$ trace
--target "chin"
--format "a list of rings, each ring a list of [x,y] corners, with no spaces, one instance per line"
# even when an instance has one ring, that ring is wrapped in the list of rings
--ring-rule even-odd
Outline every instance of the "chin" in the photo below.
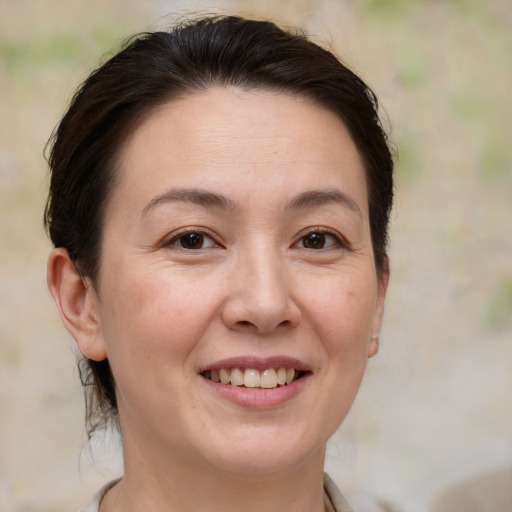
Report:
[[[280,453],[277,459],[274,452],[266,457],[256,457],[251,460],[239,457],[223,461],[217,461],[217,468],[224,472],[233,475],[234,478],[245,481],[259,481],[276,479],[283,475],[293,471],[301,467],[310,457],[302,457],[292,456],[288,457],[284,454]]]
[[[229,446],[219,449],[216,455],[209,454],[210,464],[215,466],[220,470],[242,480],[268,480],[298,469],[307,462],[317,457],[322,464],[325,451],[325,443],[322,439],[313,443],[304,436],[297,436],[283,435],[282,429],[279,433],[255,432],[241,436],[243,439],[234,437]]]

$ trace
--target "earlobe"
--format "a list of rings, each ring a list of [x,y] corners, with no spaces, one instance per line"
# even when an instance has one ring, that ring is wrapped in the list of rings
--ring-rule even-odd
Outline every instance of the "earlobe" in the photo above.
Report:
[[[368,348],[368,358],[370,358],[374,356],[378,351],[379,347],[379,336],[375,336],[370,339],[370,342]]]
[[[368,358],[373,357],[378,352],[379,346],[379,335],[383,319],[385,298],[389,281],[390,272],[389,265],[389,261],[386,256],[384,268],[378,275],[377,292],[377,300],[372,329],[372,333],[368,348]]]
[[[81,277],[76,270],[66,250],[62,248],[56,248],[50,254],[47,266],[47,281],[48,287],[54,299],[65,327],[74,338],[82,354],[87,358],[98,361],[104,360],[107,355],[102,333],[96,293],[89,279]]]

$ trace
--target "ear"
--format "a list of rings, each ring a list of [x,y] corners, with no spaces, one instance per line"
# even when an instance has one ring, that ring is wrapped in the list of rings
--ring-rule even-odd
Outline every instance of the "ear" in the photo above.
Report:
[[[97,361],[106,360],[107,354],[102,334],[97,296],[90,279],[81,277],[75,268],[66,250],[62,248],[56,248],[50,254],[47,265],[47,281],[48,287],[54,299],[65,327],[76,341],[81,352],[85,357]]]
[[[390,276],[389,259],[386,257],[382,271],[378,272],[377,277],[377,294],[376,307],[373,320],[370,342],[368,348],[368,358],[373,357],[378,352],[379,346],[379,335],[383,320],[385,299]]]

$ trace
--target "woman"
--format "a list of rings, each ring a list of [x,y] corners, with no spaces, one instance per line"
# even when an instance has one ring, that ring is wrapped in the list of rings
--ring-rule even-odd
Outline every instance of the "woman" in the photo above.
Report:
[[[326,442],[347,414],[357,392],[368,358],[376,354],[389,271],[386,253],[387,228],[392,199],[392,160],[378,116],[376,98],[368,87],[330,53],[300,35],[286,33],[271,23],[231,17],[212,17],[186,22],[169,31],[141,35],[86,79],[56,131],[49,160],[52,174],[45,221],[55,247],[48,261],[48,284],[64,322],[84,357],[80,367],[87,393],[89,432],[109,421],[120,422],[125,469],[123,478],[102,488],[83,511],[260,511],[348,511],[350,507],[323,472]]]

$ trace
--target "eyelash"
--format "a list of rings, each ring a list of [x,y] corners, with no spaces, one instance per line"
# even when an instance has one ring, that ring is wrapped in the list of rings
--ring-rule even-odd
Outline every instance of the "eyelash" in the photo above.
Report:
[[[338,233],[332,230],[326,228],[316,227],[308,230],[300,236],[298,240],[292,245],[296,246],[301,242],[303,243],[306,238],[312,235],[317,235],[325,238],[329,237],[333,239],[333,243],[332,243],[327,247],[314,248],[310,247],[298,247],[301,249],[312,251],[329,250],[338,247],[346,247],[350,244]]]
[[[213,237],[201,229],[195,228],[188,228],[188,229],[181,231],[176,234],[168,241],[164,242],[163,246],[168,247],[174,246],[180,249],[187,251],[198,251],[202,249],[208,249],[218,246],[222,246],[217,242],[215,241]],[[197,249],[186,247],[178,243],[187,235],[196,235],[202,239],[203,244],[205,240],[209,240],[209,246],[205,247],[202,246]]]
[[[346,247],[350,244],[336,232],[327,228],[315,227],[304,232],[292,246],[301,249],[312,251],[328,250],[337,247]],[[194,228],[189,228],[176,234],[168,241],[163,244],[163,246],[170,247],[175,247],[187,251],[198,251],[202,249],[209,249],[221,246],[214,238],[203,230]],[[195,248],[183,246],[183,239],[188,235],[197,235],[202,247]],[[306,238],[316,234],[319,242],[322,246],[317,248],[313,247],[306,247],[304,244]],[[325,248],[325,243],[328,238],[332,238],[332,242]],[[204,247],[205,240],[209,240],[207,247]],[[298,245],[302,242],[302,247]]]

